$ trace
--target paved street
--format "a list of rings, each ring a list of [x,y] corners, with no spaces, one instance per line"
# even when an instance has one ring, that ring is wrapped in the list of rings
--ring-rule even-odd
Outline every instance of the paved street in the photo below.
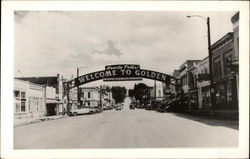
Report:
[[[238,133],[237,124],[234,122],[200,118],[187,115],[171,113],[160,113],[153,111],[149,111],[141,109],[129,110],[128,106],[130,102],[129,98],[126,98],[125,103],[125,108],[120,111],[113,110],[105,111],[101,113],[92,115],[86,115],[64,118],[56,120],[42,122],[23,126],[15,127],[14,130],[14,149],[52,149],[71,148],[75,149],[80,148],[156,148],[164,147],[168,148],[173,147],[222,147],[237,146],[238,140]]]

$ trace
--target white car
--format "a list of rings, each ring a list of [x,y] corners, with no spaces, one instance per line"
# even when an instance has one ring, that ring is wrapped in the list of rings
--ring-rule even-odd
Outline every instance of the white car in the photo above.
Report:
[[[73,116],[84,114],[91,114],[96,112],[96,109],[94,108],[81,108],[77,109],[74,109],[70,110],[70,114],[68,115]]]

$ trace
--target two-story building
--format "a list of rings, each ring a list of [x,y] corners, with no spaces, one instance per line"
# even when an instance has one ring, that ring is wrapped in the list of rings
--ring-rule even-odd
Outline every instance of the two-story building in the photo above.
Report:
[[[151,87],[153,89],[150,89],[150,99],[154,101],[156,100],[157,101],[163,101],[164,97],[163,88],[163,83],[161,82],[156,82],[155,86]]]
[[[213,86],[215,89],[215,95],[214,99],[215,103],[215,109],[238,109],[237,85],[236,82],[236,75],[231,72],[230,63],[230,59],[235,55],[234,50],[234,39],[233,34],[234,33],[230,32],[224,36],[216,42],[211,46],[212,56],[213,79]]]
[[[198,63],[198,80],[197,84],[198,90],[198,101],[199,109],[210,109],[212,108],[211,104],[210,87],[210,78],[209,63],[209,59],[210,58],[206,57]]]
[[[82,99],[83,105],[82,103],[83,107],[85,106],[92,107],[94,107],[99,106],[102,99],[101,100],[100,93],[100,89],[97,87],[80,87],[81,92],[81,96],[79,97]]]
[[[191,78],[190,77],[190,73],[187,71],[191,69],[191,67],[196,66],[197,66],[197,65],[200,60],[188,60],[186,61],[180,66],[178,72],[179,70],[178,78],[180,78],[181,82],[181,99],[184,107],[187,107],[189,102],[189,96],[190,82]]]
[[[188,92],[189,96],[188,107],[190,109],[198,109],[198,89],[197,85],[198,73],[198,63],[193,63],[195,64],[187,69],[188,75],[188,84],[189,88]]]

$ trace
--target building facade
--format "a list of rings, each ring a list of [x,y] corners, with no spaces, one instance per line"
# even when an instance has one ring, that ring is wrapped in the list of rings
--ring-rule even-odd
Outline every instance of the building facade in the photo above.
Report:
[[[188,108],[191,109],[198,109],[198,89],[197,85],[198,73],[198,65],[197,63],[193,63],[195,64],[189,68],[188,69],[187,71],[188,75],[188,88],[189,86],[188,95]]]
[[[151,89],[150,90],[150,99],[153,100],[159,101],[163,101],[164,96],[163,89],[163,83],[161,82],[156,82],[155,86],[150,88],[153,88]]]
[[[81,87],[80,90],[81,90],[81,94],[80,98],[81,98],[83,105],[82,103],[83,108],[84,106],[91,107],[95,107],[100,106],[101,100],[104,101],[103,96],[101,99],[100,94],[100,89],[97,87]]]
[[[45,103],[45,88],[44,86],[25,81],[14,79],[14,120],[25,118],[38,118],[47,115]]]
[[[184,107],[187,108],[188,108],[190,104],[189,103],[190,99],[189,94],[190,96],[189,92],[190,88],[190,79],[191,81],[190,73],[187,71],[190,70],[193,66],[197,66],[199,61],[201,60],[188,60],[184,62],[179,68],[179,74],[178,76],[181,81],[181,89],[180,87],[181,91],[181,97],[180,97],[182,101]]]
[[[63,77],[58,74],[55,76],[36,77],[16,77],[15,79],[23,80],[24,81],[28,81],[32,83],[37,84],[44,86],[47,86],[44,88],[48,88],[47,92],[49,96],[48,99],[46,98],[47,115],[56,115],[60,114],[65,110],[63,102]],[[54,91],[55,89],[55,96],[52,97],[50,92],[52,88],[51,87],[55,88],[52,90]]]
[[[197,84],[198,90],[198,101],[199,109],[210,109],[212,108],[211,104],[210,87],[210,80],[209,61],[208,57],[206,57],[198,63],[198,80]]]
[[[234,55],[231,61],[231,72],[235,74],[236,78],[237,94],[238,96],[239,86],[239,20],[240,16],[238,11],[233,17],[232,15],[231,21],[233,25],[233,29],[234,45]]]
[[[231,72],[230,63],[230,59],[235,55],[234,50],[234,40],[233,33],[230,32],[216,42],[211,46],[212,56],[213,79],[213,86],[215,89],[215,94],[214,101],[215,109],[238,109],[237,85],[236,82],[236,75]]]

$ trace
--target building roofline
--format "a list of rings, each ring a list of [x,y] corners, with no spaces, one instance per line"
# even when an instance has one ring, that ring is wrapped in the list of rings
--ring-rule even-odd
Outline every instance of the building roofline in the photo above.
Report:
[[[239,12],[238,12],[231,17],[231,22],[234,23],[238,21],[239,21]]]
[[[233,39],[233,32],[228,32],[228,33],[218,40],[213,44],[212,43],[211,48],[212,52],[217,46],[222,44],[223,43],[228,39],[230,38]]]

